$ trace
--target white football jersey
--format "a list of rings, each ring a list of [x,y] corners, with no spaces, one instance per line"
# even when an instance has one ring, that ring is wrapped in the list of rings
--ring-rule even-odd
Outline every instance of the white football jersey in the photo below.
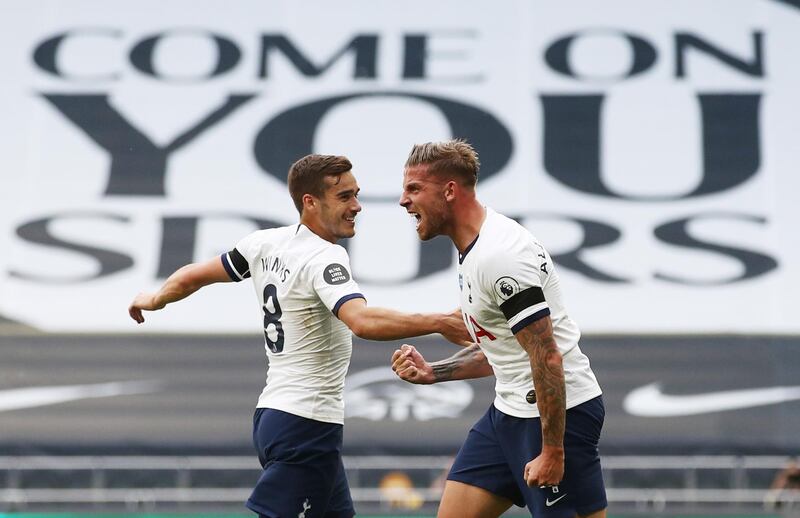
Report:
[[[527,229],[510,219],[486,207],[486,218],[475,241],[460,255],[458,267],[462,314],[474,341],[481,347],[496,375],[496,397],[494,403],[498,410],[516,417],[538,417],[531,367],[528,355],[515,338],[515,333],[538,319],[549,315],[552,321],[554,337],[562,356],[566,387],[567,409],[576,406],[601,394],[601,390],[591,369],[587,356],[582,353],[578,345],[580,332],[576,324],[567,314],[563,303],[558,275],[549,254]]]
[[[252,277],[263,320],[268,366],[266,386],[259,398],[258,407],[276,409],[309,419],[342,424],[344,417],[343,389],[352,351],[352,333],[336,316],[341,305],[348,300],[363,297],[351,275],[348,254],[342,246],[328,242],[301,224],[257,231],[242,239],[232,251],[222,255],[222,263],[234,281]]]

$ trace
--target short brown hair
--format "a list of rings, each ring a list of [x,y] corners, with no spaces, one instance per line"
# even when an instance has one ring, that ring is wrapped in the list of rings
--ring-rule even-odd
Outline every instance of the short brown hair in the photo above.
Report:
[[[338,176],[351,170],[352,165],[348,158],[343,156],[310,154],[296,161],[290,168],[288,176],[288,186],[290,194],[298,211],[302,216],[303,206],[303,197],[306,193],[317,197],[322,197],[326,189],[324,181],[326,176]]]
[[[454,139],[449,141],[439,142],[430,142],[422,144],[415,144],[412,149],[405,164],[406,168],[423,165],[428,165],[428,172],[434,174],[447,172],[454,173],[461,179],[462,185],[474,187],[477,182],[480,164],[477,153],[467,141],[462,139]]]

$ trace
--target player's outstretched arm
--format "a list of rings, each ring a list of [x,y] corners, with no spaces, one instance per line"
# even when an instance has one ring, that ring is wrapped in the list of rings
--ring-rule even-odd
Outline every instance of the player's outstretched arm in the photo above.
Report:
[[[493,371],[480,347],[476,344],[472,344],[448,358],[429,364],[414,346],[405,344],[392,355],[392,369],[400,378],[411,383],[420,384],[429,384],[447,381],[479,378],[492,375]]]
[[[524,475],[529,486],[557,485],[563,477],[564,465],[564,452],[563,443],[565,427],[566,403],[566,396],[562,357],[554,339],[551,320],[548,315],[528,325],[516,334],[516,338],[528,354],[532,370],[537,406],[541,415],[542,438],[542,453],[526,465]]]
[[[219,257],[217,257],[202,263],[195,263],[183,266],[168,277],[160,289],[154,293],[139,293],[128,308],[129,314],[136,322],[141,323],[145,321],[142,310],[151,311],[160,310],[170,303],[178,301],[187,297],[201,288],[207,285],[219,282],[228,282],[232,281],[225,269]]]
[[[357,298],[345,302],[339,309],[337,315],[358,337],[373,340],[395,340],[435,333],[440,333],[451,342],[464,346],[470,343],[470,337],[459,311],[439,314],[412,314],[399,312],[390,309],[367,307],[365,299]]]

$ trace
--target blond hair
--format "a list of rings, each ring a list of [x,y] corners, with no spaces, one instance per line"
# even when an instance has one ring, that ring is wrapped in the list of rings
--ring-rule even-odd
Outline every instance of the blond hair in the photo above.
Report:
[[[405,164],[406,168],[417,166],[426,166],[429,173],[438,175],[453,174],[460,179],[462,185],[474,187],[477,182],[480,164],[477,153],[467,141],[462,139],[454,139],[449,141],[437,142],[430,142],[422,144],[415,144],[412,149]]]

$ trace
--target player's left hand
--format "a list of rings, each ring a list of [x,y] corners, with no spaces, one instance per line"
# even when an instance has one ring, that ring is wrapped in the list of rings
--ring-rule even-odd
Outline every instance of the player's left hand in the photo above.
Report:
[[[393,354],[392,359],[392,369],[398,376],[405,381],[416,384],[431,384],[435,382],[435,377],[431,366],[413,345],[403,344],[400,349],[396,350]]]
[[[136,322],[142,324],[145,320],[142,311],[146,310],[152,311],[164,308],[162,307],[157,307],[155,303],[155,296],[151,293],[139,293],[130,305],[128,309],[129,314]]]
[[[458,345],[465,347],[472,345],[472,339],[465,325],[460,308],[456,308],[453,312],[444,315],[440,323],[441,327],[440,333],[448,340]]]
[[[524,471],[524,477],[528,487],[554,486],[559,484],[563,478],[564,470],[564,455],[563,448],[553,448],[544,448],[541,454],[526,464]]]

